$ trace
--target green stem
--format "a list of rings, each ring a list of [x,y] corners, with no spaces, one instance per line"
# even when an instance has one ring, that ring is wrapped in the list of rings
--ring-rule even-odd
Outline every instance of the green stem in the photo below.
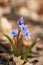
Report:
[[[18,47],[17,49],[18,51],[19,56],[21,53],[22,41],[22,35],[19,40],[18,38]]]

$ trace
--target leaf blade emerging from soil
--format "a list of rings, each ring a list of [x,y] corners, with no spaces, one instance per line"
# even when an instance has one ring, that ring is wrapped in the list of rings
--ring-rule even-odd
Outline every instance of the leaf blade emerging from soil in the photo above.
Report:
[[[32,43],[28,49],[27,47],[27,50],[22,54],[21,59],[24,59],[22,60],[26,59],[26,58],[30,52],[31,50],[34,46],[39,40],[41,38],[36,38],[38,39],[35,39]]]
[[[17,56],[18,56],[18,53],[13,41],[8,35],[4,34],[4,36],[8,39],[13,50],[14,55]]]

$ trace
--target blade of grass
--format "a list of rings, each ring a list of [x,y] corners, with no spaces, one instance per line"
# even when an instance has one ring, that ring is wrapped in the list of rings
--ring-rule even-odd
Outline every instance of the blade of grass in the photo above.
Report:
[[[22,60],[26,59],[26,58],[30,52],[31,50],[34,46],[39,40],[39,38],[38,38],[36,39],[32,42],[32,43],[28,49],[27,47],[27,50],[22,54],[21,59],[24,59]]]
[[[10,42],[10,44],[13,50],[14,55],[17,56],[18,56],[18,53],[13,41],[8,35],[4,34],[4,35]]]

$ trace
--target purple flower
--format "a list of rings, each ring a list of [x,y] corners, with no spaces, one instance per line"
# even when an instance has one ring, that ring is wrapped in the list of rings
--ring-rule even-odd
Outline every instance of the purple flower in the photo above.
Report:
[[[23,25],[20,26],[21,30],[26,31],[28,29],[28,25],[21,24]]]
[[[24,21],[22,17],[18,20],[18,22],[19,28],[24,22]]]
[[[12,30],[10,36],[16,36],[18,34],[18,30],[16,29],[17,30]]]
[[[31,35],[29,31],[25,31],[24,33],[24,37],[27,39],[31,38],[30,35]]]

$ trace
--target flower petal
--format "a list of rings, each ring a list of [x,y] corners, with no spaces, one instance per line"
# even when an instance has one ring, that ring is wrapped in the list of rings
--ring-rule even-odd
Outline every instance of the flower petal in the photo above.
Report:
[[[31,35],[29,31],[28,30],[24,32],[24,36],[26,39],[30,39],[31,38],[30,35]]]
[[[16,36],[18,34],[18,30],[17,29],[13,29],[15,30],[12,30],[10,36]]]
[[[23,18],[21,17],[18,21],[18,25],[21,26],[24,22]]]
[[[28,29],[28,25],[21,24],[23,25],[20,26],[21,30],[26,31]]]

